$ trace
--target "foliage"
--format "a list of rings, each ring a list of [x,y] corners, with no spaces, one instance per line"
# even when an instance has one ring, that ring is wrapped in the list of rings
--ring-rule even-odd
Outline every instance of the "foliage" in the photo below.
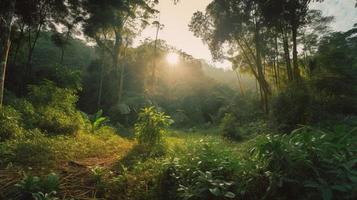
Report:
[[[234,199],[236,196],[235,186],[238,180],[236,179],[234,171],[240,164],[233,159],[232,152],[227,149],[223,149],[219,146],[223,144],[209,140],[204,140],[196,141],[187,145],[182,153],[180,152],[173,157],[167,167],[166,183],[172,183],[167,185],[165,189],[171,191],[174,196],[170,198],[189,199]]]
[[[84,121],[82,116],[79,111],[76,110],[75,105],[77,98],[74,90],[68,89],[64,89],[56,87],[51,81],[47,81],[42,84],[37,86],[33,85],[29,87],[29,99],[34,105],[38,113],[37,126],[48,134],[50,135],[67,134],[69,135],[77,133],[84,125]]]
[[[292,195],[293,198],[300,197],[306,199],[315,199],[320,197],[323,199],[332,199],[337,196],[341,199],[350,199],[356,197],[356,171],[354,168],[356,161],[353,155],[356,153],[355,148],[357,144],[356,135],[356,129],[337,127],[334,132],[328,132],[305,127],[295,130],[290,136],[284,136],[270,135],[262,137],[256,141],[256,146],[251,149],[251,156],[258,163],[258,168],[264,171],[265,175],[261,174],[255,177],[255,181],[259,181],[262,175],[267,179],[268,183],[265,197],[270,197],[278,198],[284,195]],[[285,194],[284,191],[289,191],[289,194]]]
[[[97,130],[103,126],[103,125],[109,121],[110,120],[106,117],[101,116],[103,115],[103,111],[101,110],[99,110],[99,111],[92,115],[91,115],[88,117],[90,121],[91,125],[91,131],[93,132]]]
[[[7,106],[0,108],[0,128],[1,126],[0,135],[0,142],[20,136],[23,132],[21,114],[11,106]]]
[[[32,195],[35,200],[57,200],[60,198],[54,197],[56,194],[56,193],[54,190],[53,192],[47,193],[37,192],[39,193],[33,193]]]
[[[135,125],[135,133],[139,144],[146,145],[150,147],[160,146],[163,143],[162,138],[166,131],[165,130],[171,123],[170,117],[166,115],[162,112],[157,111],[155,107],[148,107],[141,110],[143,111],[139,114],[138,122]]]
[[[307,124],[311,121],[312,115],[311,117],[311,112],[312,100],[309,92],[307,86],[302,86],[295,84],[293,84],[274,98],[272,101],[271,112],[271,119],[278,130],[285,132],[289,132],[295,129],[297,125],[302,124]]]
[[[230,114],[227,113],[222,120],[221,125],[220,123],[222,130],[222,135],[228,139],[237,140],[241,139],[240,131],[238,128],[237,119],[234,115]]]
[[[41,178],[37,176],[27,175],[25,172],[23,178],[20,182],[15,185],[20,191],[24,199],[29,199],[33,198],[35,200],[56,200],[59,198],[54,197],[59,189],[59,177],[57,174],[53,173],[48,174],[47,176],[41,179]]]
[[[52,166],[63,161],[80,159],[90,157],[100,157],[122,155],[129,151],[133,144],[129,141],[119,137],[115,130],[105,127],[100,130],[99,134],[93,134],[79,133],[76,137],[70,136],[62,136],[62,135],[50,137],[47,136],[42,133],[33,131],[26,134],[26,138],[20,138],[0,143],[0,156],[3,158],[0,163],[1,166],[5,166],[10,163],[12,163],[18,166],[44,167],[48,166]]]

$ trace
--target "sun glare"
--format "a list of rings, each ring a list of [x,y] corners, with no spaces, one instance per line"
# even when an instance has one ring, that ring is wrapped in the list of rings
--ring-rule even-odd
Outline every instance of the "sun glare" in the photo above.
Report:
[[[166,58],[168,63],[172,65],[174,65],[178,63],[179,61],[179,55],[176,53],[171,53],[167,54]]]

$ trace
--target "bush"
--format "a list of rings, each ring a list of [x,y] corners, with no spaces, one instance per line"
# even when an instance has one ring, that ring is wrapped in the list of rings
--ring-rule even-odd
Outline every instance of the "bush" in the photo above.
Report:
[[[170,158],[169,164],[166,164],[167,167],[162,179],[162,191],[165,196],[163,199],[189,199],[193,200],[206,199],[235,199],[238,195],[237,191],[238,181],[236,173],[240,166],[232,152],[227,148],[222,148],[223,143],[218,143],[211,139],[204,140],[189,142],[184,149],[176,149],[174,157]]]
[[[236,140],[240,140],[241,138],[241,136],[240,131],[238,127],[237,118],[232,114],[228,114],[227,112],[221,122],[221,126],[222,132],[223,137],[230,139]]]
[[[264,136],[255,140],[256,144],[254,148],[249,151],[253,154],[247,158],[253,161],[261,173],[258,173],[251,177],[252,188],[265,182],[265,187],[268,188],[265,193],[265,198],[270,199],[279,199],[284,198],[293,199],[334,199],[334,197],[340,199],[355,199],[357,196],[357,172],[356,168],[357,161],[355,157],[357,146],[356,128],[345,132],[346,129],[338,129],[340,131],[328,132],[305,127],[294,131],[290,136],[272,135]],[[258,193],[255,189],[252,193]]]
[[[13,100],[9,102],[9,106],[10,105],[16,109],[20,114],[23,122],[24,128],[30,129],[35,128],[36,128],[35,125],[37,122],[38,118],[38,114],[35,109],[31,102],[27,101],[26,99],[22,99],[14,98]]]
[[[45,200],[57,200],[59,199],[54,197],[54,196],[59,189],[59,185],[60,181],[58,175],[54,173],[51,173],[42,179],[40,177],[24,174],[23,178],[20,182],[15,185],[21,194],[22,198],[24,199]]]
[[[291,84],[288,88],[273,99],[271,109],[271,118],[275,127],[279,130],[285,132],[289,132],[297,128],[297,125],[302,124],[307,125],[311,120],[311,97],[308,88],[302,84],[298,85],[299,84]]]
[[[83,126],[84,121],[83,120],[82,116],[79,112],[75,111],[68,112],[64,112],[61,110],[51,107],[47,106],[49,107],[40,108],[39,111],[38,127],[49,135],[72,135],[77,133]]]
[[[28,87],[29,91],[28,98],[32,104],[36,107],[46,106],[50,106],[64,111],[71,111],[75,109],[75,105],[78,99],[78,97],[76,94],[76,90],[56,87],[54,83],[50,81],[45,81],[41,83],[43,84],[37,85],[32,85]]]
[[[165,128],[169,126],[171,122],[170,117],[166,115],[162,112],[157,111],[154,107],[147,107],[149,108],[144,108],[140,114],[139,112],[139,116],[138,121],[135,125],[135,132],[138,143],[142,145],[146,145],[150,147],[153,147],[158,146],[162,144],[162,137],[165,132]]]
[[[23,132],[23,130],[21,122],[21,114],[11,106],[3,106],[0,110],[0,142],[6,140],[15,138],[16,136],[20,136]]]
[[[45,81],[42,85],[33,85],[29,87],[29,98],[32,103],[37,111],[38,115],[36,121],[36,126],[40,128],[43,131],[51,135],[57,135],[61,134],[72,135],[78,132],[84,125],[84,121],[83,117],[77,109],[76,111],[75,104],[78,98],[76,94],[75,90],[59,88],[49,81]]]

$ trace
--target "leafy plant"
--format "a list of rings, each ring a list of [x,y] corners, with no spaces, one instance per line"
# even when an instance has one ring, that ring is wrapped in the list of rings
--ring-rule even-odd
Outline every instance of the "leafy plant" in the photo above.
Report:
[[[49,193],[36,192],[38,193],[33,193],[32,196],[35,200],[58,200],[60,199],[54,196],[57,194],[55,191],[53,191]]]
[[[51,192],[55,192],[59,190],[60,180],[60,178],[58,174],[54,173],[49,173],[51,174],[47,175],[46,179],[42,180],[41,184],[42,188],[43,191],[49,194],[51,194]]]
[[[175,183],[165,189],[170,190],[176,190],[176,194],[174,193],[175,198],[190,200],[207,199],[234,199],[237,195],[236,191],[237,189],[237,184],[234,170],[239,169],[239,164],[233,158],[230,151],[223,149],[219,146],[221,143],[218,144],[210,140],[201,140],[201,141],[188,144],[184,151],[186,152],[179,156],[170,161],[167,169],[169,173],[168,179]]]
[[[228,113],[227,112],[221,122],[221,126],[222,132],[223,137],[234,140],[240,140],[241,138],[240,131],[238,127],[237,120],[237,118],[232,114]]]
[[[94,179],[96,183],[96,184],[100,184],[102,180],[102,178],[105,174],[106,173],[105,168],[98,166],[94,166],[96,167],[91,168],[91,171],[93,175]]]
[[[103,110],[100,110],[94,114],[90,116],[89,115],[89,119],[91,124],[91,131],[94,132],[104,125],[106,123],[109,121],[109,118],[103,116]]]
[[[40,179],[39,177],[30,175],[24,174],[24,176],[22,180],[18,183],[14,185],[25,195],[25,196],[38,191],[40,188],[41,182],[40,184]]]
[[[138,121],[135,125],[135,133],[139,144],[150,146],[156,146],[162,143],[162,137],[165,132],[165,128],[169,126],[172,122],[172,121],[169,116],[165,115],[165,113],[157,111],[154,107],[147,107],[149,108],[144,108],[140,114],[139,112],[139,116]]]
[[[24,174],[23,178],[20,182],[15,185],[20,191],[25,199],[31,199],[31,197],[36,200],[55,200],[59,198],[54,197],[59,189],[59,177],[56,173],[51,173],[44,179],[39,178],[41,177]]]
[[[21,114],[16,110],[12,107],[8,106],[5,106],[0,109],[0,142],[3,141],[14,138],[21,135],[24,131],[21,124]]]

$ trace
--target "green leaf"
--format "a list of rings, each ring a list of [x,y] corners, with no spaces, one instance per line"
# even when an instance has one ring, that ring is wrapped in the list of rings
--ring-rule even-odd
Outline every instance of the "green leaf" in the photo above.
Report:
[[[219,188],[216,187],[212,189],[211,187],[209,190],[212,194],[216,196],[220,196],[221,192]]]
[[[231,192],[227,192],[224,196],[228,198],[232,198],[231,199],[235,198],[236,195],[235,194]]]

